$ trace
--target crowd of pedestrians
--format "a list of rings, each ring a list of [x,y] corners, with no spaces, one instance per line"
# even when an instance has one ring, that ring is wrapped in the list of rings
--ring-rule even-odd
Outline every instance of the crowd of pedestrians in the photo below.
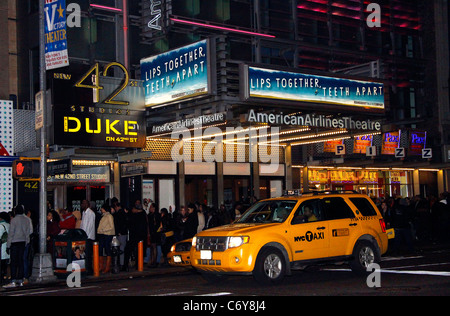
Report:
[[[240,216],[240,203],[233,212],[228,212],[223,205],[216,210],[199,203],[191,203],[177,208],[173,205],[159,209],[153,201],[144,200],[143,204],[138,199],[130,207],[124,207],[117,198],[108,199],[99,209],[94,201],[82,200],[79,211],[68,208],[53,210],[48,203],[46,246],[47,252],[55,256],[55,238],[67,230],[80,229],[86,233],[86,246],[84,250],[85,265],[88,276],[93,274],[93,248],[94,242],[98,242],[100,272],[105,273],[111,272],[112,257],[111,242],[114,235],[120,243],[120,271],[128,271],[131,265],[136,265],[138,243],[143,240],[145,260],[149,267],[154,268],[167,265],[167,257],[172,245],[176,242],[191,238],[202,230],[231,223],[234,219]],[[33,224],[30,212],[26,214],[23,206],[18,205],[9,213],[0,213],[0,234],[2,238],[0,253],[1,270],[0,279],[2,285],[8,278],[11,282],[3,287],[23,286],[31,275],[32,258],[38,250],[38,226]]]
[[[376,198],[375,202],[379,209],[385,221],[387,229],[393,228],[395,232],[395,237],[389,246],[389,253],[393,254],[410,253],[415,253],[415,244],[440,244],[450,242],[450,194],[444,191],[439,197],[431,196],[424,198],[417,196],[410,198],[395,197]]]
[[[54,256],[54,239],[68,229],[82,229],[87,237],[85,250],[86,268],[88,275],[93,273],[92,259],[94,242],[98,241],[100,258],[100,272],[109,273],[111,269],[111,242],[115,236],[120,243],[120,267],[122,271],[128,271],[131,263],[136,263],[138,243],[143,240],[145,261],[151,268],[167,265],[167,255],[175,242],[191,238],[203,230],[231,223],[240,217],[243,211],[242,204],[238,203],[229,211],[222,205],[216,210],[198,202],[176,207],[172,205],[167,208],[160,208],[152,201],[144,200],[143,204],[138,199],[130,207],[125,207],[115,198],[111,198],[97,210],[96,202],[84,200],[81,203],[81,210],[62,209],[52,210],[49,206],[47,216],[47,252]],[[389,244],[389,254],[413,253],[416,243],[450,243],[450,194],[446,192],[437,197],[422,198],[418,196],[411,198],[375,198],[375,202],[385,220],[387,229],[394,228],[395,237]],[[32,257],[37,250],[37,234],[39,230],[32,222],[30,212],[25,210],[22,205],[18,205],[10,213],[0,212],[0,273],[0,281],[2,285],[9,275],[10,283],[4,287],[12,287],[24,285],[31,274]]]

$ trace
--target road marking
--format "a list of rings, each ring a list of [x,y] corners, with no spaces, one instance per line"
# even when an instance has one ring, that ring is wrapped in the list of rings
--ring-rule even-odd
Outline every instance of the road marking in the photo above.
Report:
[[[89,286],[87,287],[77,287],[64,289],[48,290],[45,291],[29,292],[33,290],[23,290],[23,293],[16,293],[9,296],[23,296],[34,295],[47,294],[52,293],[65,291],[82,290],[94,288],[99,288],[99,286]]]
[[[381,269],[375,271],[379,272],[378,271],[382,273],[401,274],[406,274],[423,275],[440,276],[444,276],[448,277],[450,276],[450,272],[444,271],[434,271],[414,270],[395,270]],[[321,271],[329,271],[350,272],[353,270],[349,269],[324,269]],[[394,268],[388,268],[391,269],[398,269],[398,267]]]
[[[387,261],[397,261],[404,260],[415,259],[424,258],[424,256],[417,256],[405,257],[402,256],[398,257],[382,257],[381,260],[382,262]]]
[[[198,296],[221,296],[232,295],[232,293],[228,292],[220,292],[218,293],[211,293],[205,294],[195,295]]]
[[[190,291],[184,291],[182,292],[165,293],[163,294],[153,294],[148,296],[171,296],[184,295],[189,294],[194,292]]]
[[[446,262],[444,263],[437,263],[423,264],[417,265],[403,266],[397,267],[385,268],[386,270],[397,269],[415,268],[418,267],[436,266],[443,265],[450,265],[450,262]]]

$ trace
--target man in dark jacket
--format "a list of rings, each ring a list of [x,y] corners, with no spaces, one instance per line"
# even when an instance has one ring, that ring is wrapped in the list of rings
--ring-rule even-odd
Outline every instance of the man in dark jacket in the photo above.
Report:
[[[160,226],[161,222],[161,218],[160,214],[157,210],[155,203],[151,203],[149,207],[149,212],[147,216],[148,220],[148,226],[150,238],[150,250],[151,258],[149,263],[149,267],[157,267],[158,264],[157,259],[157,245],[160,244],[160,240],[158,232],[157,232]]]
[[[148,233],[147,219],[146,214],[140,204],[136,204],[132,209],[131,213],[129,213],[128,225],[129,231],[129,240],[125,248],[124,269],[127,270],[128,268],[128,263],[131,256],[132,252],[137,250],[138,243],[143,240],[144,244],[144,255],[146,252],[146,248]]]
[[[407,199],[401,198],[395,200],[394,206],[391,215],[391,227],[395,229],[394,251],[398,253],[401,250],[402,244],[406,245],[408,252],[412,253],[414,250],[413,240],[411,231],[412,211],[409,204]]]
[[[187,218],[185,224],[184,234],[183,239],[187,239],[192,238],[196,235],[197,231],[198,224],[199,224],[197,212],[196,212],[194,203],[193,205],[191,202],[188,206],[188,211]]]
[[[120,202],[116,201],[117,202],[113,202],[113,206],[114,214],[113,212],[115,230],[117,237],[120,243],[120,252],[121,250],[120,259],[120,264],[123,270],[124,264],[124,256],[125,248],[127,243],[128,231],[128,215],[121,205]]]

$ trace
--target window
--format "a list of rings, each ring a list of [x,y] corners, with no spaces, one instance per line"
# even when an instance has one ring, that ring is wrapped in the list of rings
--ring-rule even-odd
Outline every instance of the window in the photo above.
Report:
[[[368,200],[364,198],[350,198],[351,201],[356,207],[362,215],[363,216],[375,216],[377,215],[376,211]]]
[[[313,200],[308,200],[302,203],[297,210],[292,220],[291,224],[294,225],[304,223],[319,221],[323,220],[323,214],[321,206],[321,199],[311,199]]]
[[[339,197],[334,197],[330,198],[324,198],[322,201],[322,206],[325,216],[325,220],[330,220],[350,218],[354,218],[355,216],[352,210],[347,204],[343,198]]]
[[[289,216],[297,203],[297,201],[287,200],[277,200],[275,201],[265,201],[259,202],[253,205],[241,218],[238,222],[241,223],[280,223],[285,221]]]

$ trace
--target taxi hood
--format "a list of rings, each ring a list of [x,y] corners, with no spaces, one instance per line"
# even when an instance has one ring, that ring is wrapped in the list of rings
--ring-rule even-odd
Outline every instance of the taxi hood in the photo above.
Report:
[[[217,227],[206,230],[201,232],[196,235],[198,236],[227,236],[246,235],[258,230],[263,229],[274,226],[281,225],[282,223],[238,223],[234,224],[231,224]]]

